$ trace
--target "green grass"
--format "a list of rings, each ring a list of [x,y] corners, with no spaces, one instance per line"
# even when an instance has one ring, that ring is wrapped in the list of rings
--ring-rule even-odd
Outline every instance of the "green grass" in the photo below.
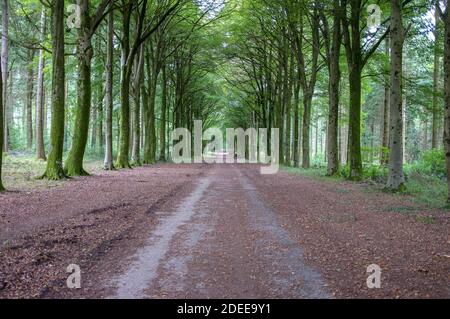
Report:
[[[408,179],[406,183],[406,190],[402,193],[405,195],[410,195],[413,200],[418,203],[423,204],[431,208],[448,208],[447,199],[447,194],[448,190],[446,181],[440,178],[429,176],[425,176],[416,174],[412,174]]]
[[[397,193],[396,196],[408,196],[415,203],[430,208],[450,209],[447,203],[447,185],[446,180],[437,177],[422,175],[417,173],[413,173],[408,176],[406,184],[406,190],[401,193]],[[326,168],[315,168],[309,169],[286,167],[282,167],[281,170],[292,174],[297,174],[322,181],[337,182],[347,181],[344,177],[340,176],[326,177]],[[378,192],[383,190],[383,185],[382,180],[376,175],[376,179],[372,178],[374,176],[373,172],[365,173],[365,178],[364,182],[370,181],[363,190],[366,192]],[[403,208],[394,208],[393,209],[403,213],[408,212],[408,208]],[[342,193],[346,193],[344,189],[338,189],[337,192]],[[373,166],[369,169],[373,171]]]
[[[26,191],[38,188],[52,188],[61,185],[65,181],[51,181],[39,179],[37,178],[42,175],[46,167],[46,162],[40,160],[36,160],[33,155],[27,154],[17,154],[13,155],[4,155],[3,162],[2,176],[4,185],[8,191]],[[85,162],[85,168],[88,172],[93,173],[100,171],[102,167],[102,161],[94,157],[90,157]]]

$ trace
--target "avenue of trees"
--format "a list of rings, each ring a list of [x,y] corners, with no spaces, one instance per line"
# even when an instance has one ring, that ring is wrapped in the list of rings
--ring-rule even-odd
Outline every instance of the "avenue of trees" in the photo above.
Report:
[[[170,160],[170,133],[173,128],[184,127],[192,131],[194,120],[203,120],[205,129],[209,126],[280,129],[280,160],[283,165],[306,168],[325,164],[329,176],[340,174],[352,180],[362,180],[367,168],[375,165],[387,170],[386,189],[400,192],[405,186],[404,166],[419,160],[426,154],[444,162],[450,190],[450,2],[443,0],[279,0],[70,0],[0,0],[2,12],[0,102],[0,145],[3,152],[31,152],[48,166],[41,178],[57,179],[88,174],[82,165],[89,154],[102,155],[105,170],[123,169]]]
[[[74,1],[50,0],[30,0],[16,1],[2,0],[2,85],[1,141],[3,153],[18,150],[34,151],[37,159],[45,160],[48,166],[41,177],[53,180],[89,174],[83,168],[87,150],[104,154],[104,169],[110,170],[155,163],[157,159],[164,160],[168,157],[168,133],[175,127],[191,127],[194,119],[208,120],[215,106],[214,98],[207,95],[207,90],[215,86],[207,76],[214,69],[214,61],[210,61],[208,46],[214,43],[214,35],[208,36],[208,28],[218,17],[219,5],[213,1],[205,3],[187,0],[80,0]]]
[[[351,180],[362,180],[365,166],[376,165],[387,168],[387,189],[394,191],[402,190],[405,184],[404,165],[417,160],[428,150],[436,157],[446,158],[448,173],[450,169],[449,38],[449,1],[401,0],[370,1],[352,0],[287,0],[281,1],[253,0],[243,1],[233,22],[228,56],[232,63],[228,71],[230,85],[240,87],[244,108],[236,108],[229,111],[234,119],[247,118],[241,125],[251,127],[280,127],[280,151],[282,165],[310,168],[317,161],[326,162],[328,175],[343,174]]]

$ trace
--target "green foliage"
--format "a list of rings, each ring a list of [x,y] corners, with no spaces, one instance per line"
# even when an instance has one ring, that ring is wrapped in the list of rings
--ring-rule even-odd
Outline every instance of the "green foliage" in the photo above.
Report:
[[[422,155],[420,160],[416,162],[411,165],[406,167],[406,171],[411,174],[416,174],[420,175],[431,176],[439,178],[446,178],[446,170],[445,157],[444,150],[431,150],[426,152]]]

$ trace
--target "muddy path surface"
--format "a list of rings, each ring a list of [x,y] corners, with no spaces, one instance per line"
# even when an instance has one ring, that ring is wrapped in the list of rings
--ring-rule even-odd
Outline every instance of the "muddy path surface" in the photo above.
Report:
[[[30,194],[7,194],[0,198],[0,237],[3,241],[0,251],[0,297],[55,298],[345,298],[363,297],[384,298],[450,298],[450,217],[446,212],[425,210],[411,204],[407,199],[378,192],[370,192],[362,185],[319,181],[282,172],[276,175],[260,175],[259,167],[248,165],[176,165],[166,164],[71,181],[67,185],[47,191]],[[80,265],[82,272],[82,289],[68,290],[66,267],[70,264]],[[378,264],[382,270],[382,289],[368,289],[367,284],[367,266]],[[400,207],[408,208],[408,214],[398,213]]]

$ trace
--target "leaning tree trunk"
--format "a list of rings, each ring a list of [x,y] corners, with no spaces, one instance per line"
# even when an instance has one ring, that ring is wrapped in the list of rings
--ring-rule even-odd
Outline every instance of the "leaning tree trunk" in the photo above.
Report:
[[[105,149],[104,170],[114,170],[113,159],[113,53],[114,49],[113,45],[114,27],[114,14],[110,7],[108,19],[108,30],[107,51],[106,74],[106,85],[105,106],[106,110],[105,123]]]
[[[52,21],[53,25],[52,30],[52,55],[53,59],[52,76],[52,96],[51,133],[51,151],[48,159],[46,171],[42,177],[53,180],[63,179],[65,176],[62,163],[64,138],[65,104],[65,74],[64,41],[64,2],[59,0],[52,0]]]
[[[72,146],[66,161],[65,167],[65,171],[68,176],[83,176],[88,174],[83,167],[83,160],[88,139],[92,92],[91,91],[91,62],[93,54],[93,50],[91,42],[91,25],[89,13],[89,0],[80,0],[80,27],[78,31],[77,56],[78,62],[77,97],[77,106],[75,112],[75,121]]]
[[[8,86],[8,80],[9,74],[8,69],[9,49],[8,45],[9,45],[8,37],[9,31],[9,9],[8,0],[2,0],[2,32],[1,39],[2,37],[1,45],[2,43],[1,52],[1,59],[2,75],[3,89],[2,93],[3,97],[3,102],[2,100],[4,117],[3,119],[4,123],[3,128],[4,132],[3,137],[3,145],[2,149],[7,152],[9,148],[9,122],[8,124],[9,112],[13,111],[8,109],[8,96],[7,92]]]
[[[390,115],[390,145],[389,174],[387,188],[393,191],[400,191],[404,186],[405,181],[403,171],[403,102],[402,93],[403,87],[402,81],[403,71],[403,54],[404,30],[402,22],[401,0],[391,0],[391,12],[392,12],[390,28],[391,46],[391,82]]]
[[[27,83],[27,91],[26,110],[27,144],[27,149],[31,150],[33,143],[33,129],[32,114],[33,95],[34,85],[33,86],[34,81],[33,62],[35,51],[30,49],[28,58]]]
[[[445,15],[444,13],[445,34],[444,41],[445,45],[444,54],[445,87],[445,116],[444,137],[444,141],[446,156],[446,164],[448,185],[449,191],[448,201],[450,204],[450,1],[447,1]]]
[[[46,161],[46,157],[44,143],[44,81],[44,76],[45,54],[44,50],[40,48],[39,53],[39,57],[38,74],[37,81],[36,104],[35,120],[36,122],[36,155],[37,159]],[[41,15],[41,41],[43,42],[45,38],[46,28],[46,11],[44,6]]]

